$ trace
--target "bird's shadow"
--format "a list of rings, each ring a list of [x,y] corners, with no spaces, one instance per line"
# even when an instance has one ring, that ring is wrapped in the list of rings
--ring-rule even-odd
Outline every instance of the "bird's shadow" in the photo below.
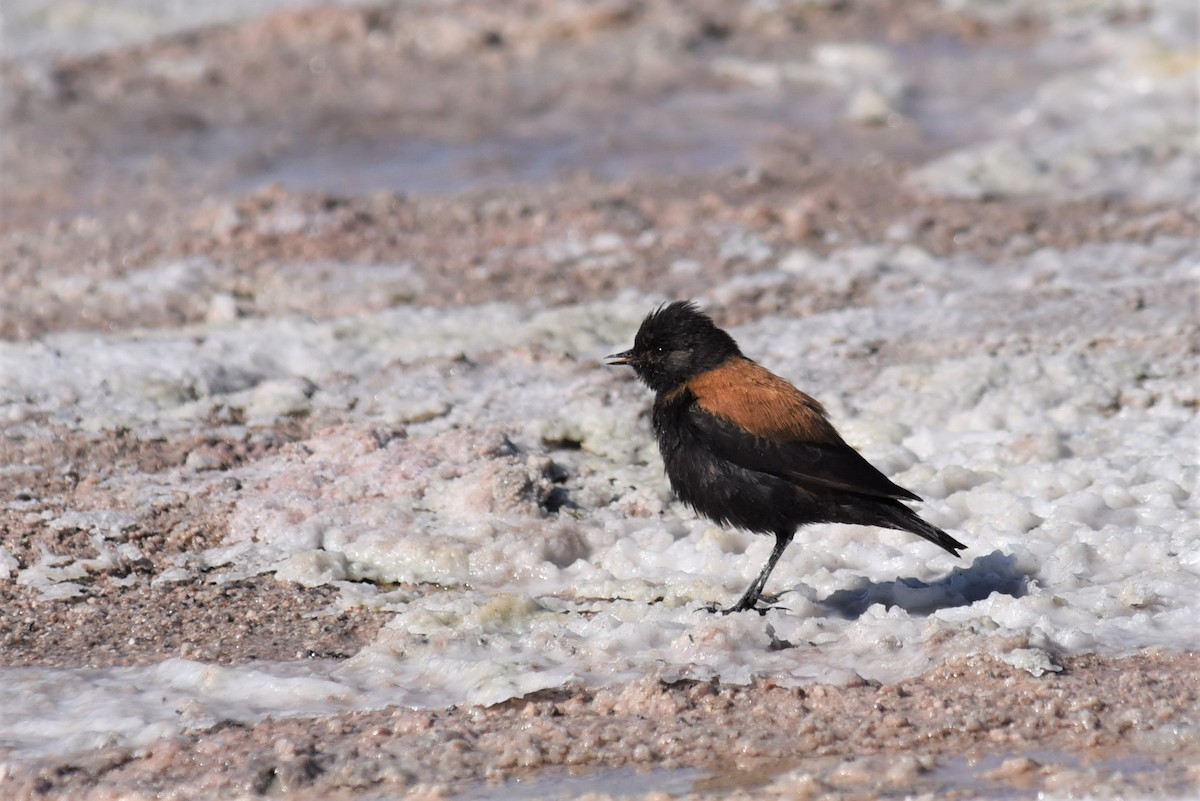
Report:
[[[949,575],[930,583],[913,578],[904,578],[883,582],[870,582],[855,588],[837,591],[815,603],[830,610],[832,614],[852,619],[860,617],[868,608],[876,604],[903,609],[912,615],[925,616],[940,609],[966,606],[997,593],[1017,598],[1023,597],[1027,592],[1030,575],[1018,566],[1016,558],[998,551],[977,558],[967,567],[954,569]]]

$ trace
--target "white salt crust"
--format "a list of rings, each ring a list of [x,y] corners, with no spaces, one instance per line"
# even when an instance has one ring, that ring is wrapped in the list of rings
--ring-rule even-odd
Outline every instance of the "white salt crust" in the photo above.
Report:
[[[57,335],[41,343],[0,345],[0,414],[18,429],[34,433],[42,416],[99,429],[124,425],[142,433],[189,427],[228,406],[263,417],[324,411],[347,421],[264,460],[231,471],[240,483],[228,541],[154,580],[178,581],[203,567],[214,582],[273,571],[278,579],[341,587],[341,604],[367,604],[394,614],[375,641],[347,661],[220,667],[178,659],[147,667],[88,670],[25,669],[0,671],[0,739],[18,754],[59,752],[111,742],[144,743],[180,727],[399,704],[492,703],[545,687],[616,682],[647,674],[744,682],[761,675],[785,685],[864,678],[897,682],[958,654],[989,653],[1036,673],[1054,670],[1065,655],[1192,647],[1200,633],[1200,527],[1197,456],[1200,373],[1192,316],[1199,269],[1191,242],[1166,239],[1040,252],[1000,269],[965,256],[942,260],[903,244],[812,254],[783,254],[750,278],[820,282],[827,271],[851,271],[873,287],[861,306],[798,318],[765,318],[732,330],[745,351],[825,401],[846,438],[889,475],[926,498],[921,513],[968,544],[961,560],[903,533],[836,525],[802,529],[767,587],[780,598],[768,614],[712,615],[702,607],[733,601],[766,560],[770,539],[717,527],[671,500],[644,413],[650,397],[627,373],[601,367],[597,357],[628,345],[639,319],[658,299],[633,296],[539,313],[513,306],[387,312],[330,321],[273,318],[133,335]],[[44,523],[90,531],[99,557],[78,561],[50,554],[24,570],[0,553],[7,579],[35,587],[49,599],[76,594],[89,573],[138,556],[120,538],[128,519],[110,510],[79,509]],[[145,476],[129,477],[130,491],[149,496],[209,475],[195,464],[147,486]]]

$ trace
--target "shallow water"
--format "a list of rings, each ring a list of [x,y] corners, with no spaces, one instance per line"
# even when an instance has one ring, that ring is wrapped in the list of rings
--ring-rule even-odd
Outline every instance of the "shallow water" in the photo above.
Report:
[[[694,769],[638,770],[631,767],[576,775],[566,773],[550,774],[543,772],[524,780],[516,779],[497,784],[482,782],[473,783],[469,787],[457,790],[454,798],[476,801],[549,801],[553,799],[577,798],[590,793],[603,793],[606,798],[642,797],[652,791],[673,794],[683,794],[693,791],[698,782],[705,778],[705,773]]]
[[[945,36],[914,44],[891,46],[884,42],[854,42],[829,46],[827,60],[765,61],[718,59],[709,66],[718,86],[648,94],[630,93],[578,103],[566,110],[553,107],[537,117],[507,119],[493,129],[458,142],[416,139],[294,143],[284,153],[267,157],[232,187],[242,192],[275,182],[297,190],[362,193],[379,190],[435,195],[568,180],[580,172],[600,181],[621,181],[667,175],[694,175],[757,164],[771,148],[815,147],[814,157],[853,164],[885,152],[894,157],[923,159],[971,141],[1020,108],[1045,79],[1087,60],[1086,53],[1075,49],[1043,50],[1006,44],[964,45]],[[856,90],[894,82],[893,111],[881,124],[847,128],[842,122]]]
[[[568,799],[593,794],[606,798],[643,797],[655,791],[673,797],[721,799],[770,790],[775,793],[811,793],[814,789],[812,775],[830,775],[830,759],[817,757],[759,765],[747,764],[731,770],[662,769],[625,768],[575,774],[564,772],[542,772],[525,779],[514,779],[499,783],[477,782],[464,789],[455,788],[453,798],[492,801]],[[1117,775],[1128,781],[1158,771],[1160,766],[1145,758],[1112,757],[1085,759],[1064,751],[1036,749],[1020,753],[997,753],[978,758],[962,758],[914,763],[910,769],[921,792],[993,799],[1026,798],[1035,779],[1046,765],[1051,774],[1086,773],[1095,777],[1087,797],[1104,797],[1106,777]],[[863,793],[879,792],[908,771],[896,769],[902,759],[891,759],[892,776],[888,777],[888,768],[867,757],[859,761],[845,760],[840,775],[843,793],[856,786]]]

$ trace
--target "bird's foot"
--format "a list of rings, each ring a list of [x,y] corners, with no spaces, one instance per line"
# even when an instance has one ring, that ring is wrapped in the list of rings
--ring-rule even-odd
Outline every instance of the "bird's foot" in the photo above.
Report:
[[[735,610],[732,608],[727,609],[723,608],[717,604],[714,603],[700,606],[696,611],[702,611],[711,614],[728,614]]]
[[[705,611],[711,614],[718,613],[724,615],[748,611],[752,611],[756,612],[761,616],[765,616],[767,612],[778,609],[787,609],[785,607],[769,603],[761,606],[757,605],[757,601],[747,604],[737,603],[727,608],[723,608],[716,604],[710,604],[700,607],[699,611]]]

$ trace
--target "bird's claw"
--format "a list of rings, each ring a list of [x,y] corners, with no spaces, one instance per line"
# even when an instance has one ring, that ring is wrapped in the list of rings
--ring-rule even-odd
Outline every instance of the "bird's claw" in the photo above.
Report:
[[[740,612],[751,611],[757,612],[760,616],[764,616],[770,611],[780,609],[786,610],[786,607],[770,604],[763,606],[752,605],[748,606],[742,606],[739,604],[724,608],[714,603],[699,607],[698,611],[703,611],[713,614],[718,614],[727,615]]]

